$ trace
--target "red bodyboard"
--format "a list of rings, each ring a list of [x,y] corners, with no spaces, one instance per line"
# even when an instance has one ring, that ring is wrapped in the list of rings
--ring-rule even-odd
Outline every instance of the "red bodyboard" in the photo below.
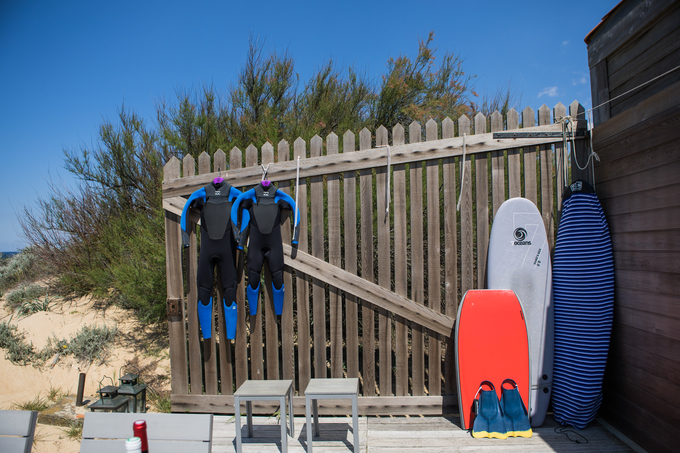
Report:
[[[493,383],[500,399],[503,380],[510,378],[516,382],[525,407],[529,410],[529,350],[528,335],[522,307],[513,290],[469,290],[464,296],[459,308],[455,336],[459,410],[463,429],[470,429],[474,416],[472,408],[475,396],[482,382],[486,380]]]

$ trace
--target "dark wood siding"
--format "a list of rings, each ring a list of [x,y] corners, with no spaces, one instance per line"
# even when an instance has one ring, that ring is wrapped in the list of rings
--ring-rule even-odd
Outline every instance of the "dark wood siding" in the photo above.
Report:
[[[614,98],[680,65],[680,1],[624,1],[593,33],[588,44],[592,91],[594,106],[612,99],[608,106],[595,112],[594,148],[602,160],[595,167],[596,188],[609,223],[614,251],[616,287],[614,322],[611,345],[604,384],[604,402],[599,415],[649,451],[677,451],[677,440],[680,436],[680,70],[676,70],[624,96]]]

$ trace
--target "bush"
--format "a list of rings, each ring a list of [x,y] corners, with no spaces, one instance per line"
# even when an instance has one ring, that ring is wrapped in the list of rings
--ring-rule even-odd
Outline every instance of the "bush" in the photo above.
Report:
[[[38,394],[34,400],[30,400],[22,403],[13,403],[12,409],[16,410],[31,411],[36,411],[40,412],[50,407],[47,398],[41,398]]]
[[[14,364],[26,365],[32,362],[37,358],[32,343],[28,345],[25,341],[25,333],[19,333],[17,327],[6,322],[2,322],[0,325],[0,348],[5,349],[5,357]]]
[[[30,248],[26,248],[19,253],[3,259],[0,262],[0,291],[7,289],[14,285],[35,275],[37,266],[36,256]]]
[[[61,343],[64,352],[72,355],[81,362],[92,362],[96,360],[103,362],[108,355],[109,349],[113,342],[118,331],[116,327],[110,328],[107,326],[96,326],[92,327],[85,325],[67,344],[65,342]],[[63,348],[64,344],[67,348]]]
[[[42,296],[46,296],[47,292],[46,287],[33,283],[28,285],[21,285],[16,289],[8,293],[6,297],[6,307],[12,311],[16,310],[28,301],[36,300]]]

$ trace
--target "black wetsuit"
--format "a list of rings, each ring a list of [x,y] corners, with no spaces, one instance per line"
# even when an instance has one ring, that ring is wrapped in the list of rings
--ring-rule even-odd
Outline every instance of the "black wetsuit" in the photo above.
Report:
[[[277,315],[282,315],[282,310],[284,293],[283,278],[284,260],[280,225],[285,218],[281,212],[284,208],[295,211],[295,202],[290,196],[279,190],[268,181],[263,181],[255,187],[241,194],[233,204],[231,216],[234,230],[238,232],[239,243],[238,248],[243,249],[249,233],[250,238],[248,246],[248,282],[247,293],[251,316],[256,314],[259,296],[261,270],[266,258],[272,276],[273,296],[275,311]],[[294,223],[295,228],[292,243],[297,244],[299,232],[299,212]]]
[[[223,292],[223,304],[227,329],[227,338],[232,340],[235,336],[237,313],[235,301],[235,294],[238,278],[236,267],[236,242],[232,233],[230,217],[232,203],[242,193],[225,181],[216,178],[214,182],[194,192],[187,201],[183,210],[181,221],[182,234],[184,247],[189,247],[189,235],[187,225],[188,210],[192,206],[201,210],[201,245],[197,273],[198,297],[198,313],[203,339],[212,338],[212,301],[213,277],[215,266],[219,266]]]

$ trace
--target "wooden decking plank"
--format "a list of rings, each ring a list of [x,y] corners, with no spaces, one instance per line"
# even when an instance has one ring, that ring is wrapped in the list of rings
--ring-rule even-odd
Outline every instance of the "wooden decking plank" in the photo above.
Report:
[[[554,431],[559,425],[551,418],[547,419],[543,427],[535,429],[532,438],[484,439],[475,439],[466,431],[460,428],[458,417],[359,417],[360,453],[391,452],[463,452],[512,451],[532,453],[547,452],[633,452],[631,448],[596,421],[584,430],[570,429],[572,438],[578,433],[589,442],[575,443],[564,434]],[[314,439],[314,451],[318,453],[329,453],[353,451],[351,425],[351,416],[320,417],[320,436]],[[243,438],[243,452],[280,452],[280,431],[278,418],[274,416],[254,416],[253,421],[253,438],[246,437],[247,429],[244,421],[241,427]],[[235,452],[235,429],[234,418],[230,416],[215,416],[213,426],[213,452]],[[296,417],[294,421],[295,431],[288,439],[288,451],[292,453],[306,452],[306,417]]]

